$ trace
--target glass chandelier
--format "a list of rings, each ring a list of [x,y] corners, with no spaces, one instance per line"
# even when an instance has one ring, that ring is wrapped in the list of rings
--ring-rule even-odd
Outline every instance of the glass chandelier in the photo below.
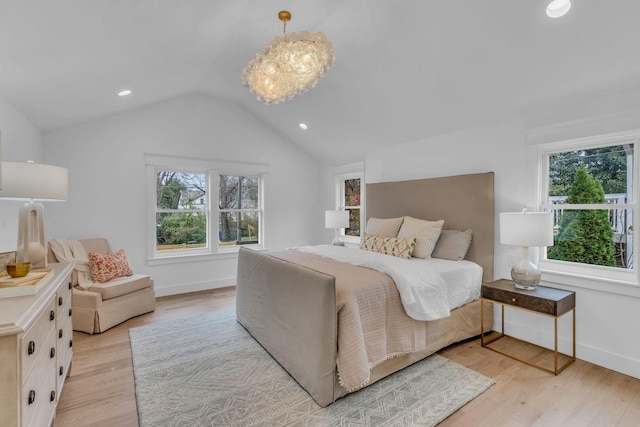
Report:
[[[335,62],[333,47],[323,33],[319,32],[314,34],[304,31],[299,34],[286,32],[286,23],[292,18],[289,11],[280,11],[278,16],[283,23],[283,37],[275,36],[270,44],[255,56],[242,71],[242,81],[258,99],[268,104],[275,104],[292,99],[296,95],[304,93],[313,88]]]

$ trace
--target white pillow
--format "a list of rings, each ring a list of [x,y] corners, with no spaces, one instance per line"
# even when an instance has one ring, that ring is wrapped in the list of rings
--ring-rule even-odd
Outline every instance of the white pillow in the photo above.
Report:
[[[366,230],[365,230],[368,235],[384,237],[389,238],[396,238],[399,230],[404,220],[403,216],[398,218],[383,219],[377,218],[371,218],[367,221]],[[415,236],[411,236],[412,239]]]
[[[410,239],[416,236],[416,244],[412,256],[417,258],[430,259],[432,253],[439,238],[444,222],[444,220],[432,221],[422,220],[407,216],[404,220],[396,238],[403,239]]]

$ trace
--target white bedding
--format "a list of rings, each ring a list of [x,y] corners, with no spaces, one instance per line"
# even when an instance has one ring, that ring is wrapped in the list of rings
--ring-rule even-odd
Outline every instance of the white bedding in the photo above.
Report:
[[[386,273],[393,279],[400,294],[402,303],[407,315],[417,320],[432,320],[448,317],[451,309],[455,308],[471,300],[472,296],[479,292],[482,273],[482,268],[469,261],[426,260],[418,259],[407,260],[387,255],[351,248],[328,245],[298,247],[296,250],[377,270]],[[470,278],[477,276],[477,271],[472,265],[478,267],[480,280],[476,290],[471,290],[472,286],[468,283]]]
[[[483,274],[483,270],[481,266],[471,261],[456,261],[434,258],[426,260],[412,258],[410,262],[420,262],[428,264],[441,275],[447,284],[449,305],[451,310],[480,298],[480,294]]]

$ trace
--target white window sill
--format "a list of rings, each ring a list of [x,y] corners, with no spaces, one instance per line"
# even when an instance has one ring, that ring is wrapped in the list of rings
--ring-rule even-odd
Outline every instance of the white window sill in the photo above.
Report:
[[[640,298],[640,286],[636,283],[591,276],[563,271],[541,269],[542,275],[542,281],[548,283],[552,286],[558,285],[562,285],[576,288],[580,288],[612,294],[616,294]]]
[[[226,248],[214,253],[199,253],[193,254],[178,253],[166,256],[147,258],[147,265],[153,266],[156,265],[161,265],[181,263],[199,262],[237,258],[239,250],[241,246],[234,246],[228,249]],[[269,250],[258,246],[244,246],[257,251],[264,251]]]

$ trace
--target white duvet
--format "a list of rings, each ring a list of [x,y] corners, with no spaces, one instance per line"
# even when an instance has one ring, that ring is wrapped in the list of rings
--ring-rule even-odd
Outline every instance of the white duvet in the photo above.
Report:
[[[361,250],[357,248],[351,248],[328,245],[296,247],[295,250],[361,266],[374,269],[387,274],[393,279],[400,294],[402,303],[407,315],[416,320],[433,320],[448,317],[450,313],[449,293],[447,283],[441,274],[435,270],[422,260],[407,260],[387,255]]]

